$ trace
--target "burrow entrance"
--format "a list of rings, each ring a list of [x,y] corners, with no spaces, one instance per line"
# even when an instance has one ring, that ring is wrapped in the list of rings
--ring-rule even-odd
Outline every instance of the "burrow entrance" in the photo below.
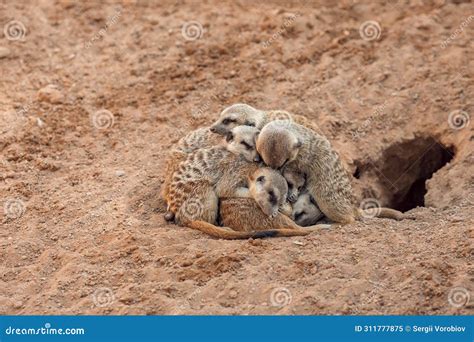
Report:
[[[355,161],[356,169],[353,175],[364,183],[364,192],[376,192],[383,205],[404,212],[416,207],[425,205],[424,198],[427,192],[426,181],[431,178],[433,174],[454,158],[455,150],[452,146],[444,146],[438,141],[431,137],[418,137],[414,139],[394,144],[387,148],[380,159],[374,162],[365,162]]]

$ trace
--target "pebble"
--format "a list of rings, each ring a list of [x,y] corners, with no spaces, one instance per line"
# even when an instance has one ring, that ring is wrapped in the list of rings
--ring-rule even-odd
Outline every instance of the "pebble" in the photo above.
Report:
[[[116,169],[115,174],[117,177],[121,177],[125,176],[126,172],[125,174],[125,171],[121,170],[117,170]]]
[[[56,85],[52,84],[50,84],[45,87],[39,90],[37,94],[39,101],[44,102],[48,102],[54,104],[56,104],[63,103],[64,99],[64,96]]]
[[[10,49],[9,49],[5,47],[0,47],[0,59],[9,56],[11,52]]]

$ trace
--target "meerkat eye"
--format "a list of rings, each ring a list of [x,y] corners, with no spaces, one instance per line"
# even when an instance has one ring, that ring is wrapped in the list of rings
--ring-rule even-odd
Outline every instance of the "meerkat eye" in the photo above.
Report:
[[[315,199],[314,200],[313,196],[310,196],[310,201],[313,205],[317,206]]]
[[[265,176],[260,176],[257,178],[257,182],[264,182],[265,178]]]
[[[227,118],[225,119],[221,122],[225,125],[229,125],[228,124],[236,122],[236,120]]]
[[[301,218],[302,216],[306,214],[305,211],[301,211],[301,212],[295,214],[295,220],[297,220]]]
[[[244,125],[247,126],[255,127],[255,123],[249,122],[250,121],[245,121]]]
[[[245,141],[241,141],[241,144],[244,145],[247,150],[252,150],[253,148],[253,146],[249,144]]]

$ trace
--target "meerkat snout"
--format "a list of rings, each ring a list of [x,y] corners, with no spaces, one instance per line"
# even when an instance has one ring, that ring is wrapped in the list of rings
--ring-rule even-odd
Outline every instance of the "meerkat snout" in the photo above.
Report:
[[[266,167],[259,169],[249,177],[249,189],[252,197],[253,197],[257,204],[266,215],[273,218],[277,215],[281,207],[286,203],[286,199],[288,188],[286,181],[281,174],[276,171]]]
[[[257,139],[256,148],[258,153],[267,166],[278,170],[284,167],[288,163],[295,159],[302,144],[296,135],[285,127],[285,121],[273,121],[264,126]]]
[[[227,149],[231,152],[237,155],[242,155],[247,161],[254,162],[260,162],[260,157],[256,149],[256,141],[259,131],[257,128],[249,126],[236,126],[231,131],[226,134]]]

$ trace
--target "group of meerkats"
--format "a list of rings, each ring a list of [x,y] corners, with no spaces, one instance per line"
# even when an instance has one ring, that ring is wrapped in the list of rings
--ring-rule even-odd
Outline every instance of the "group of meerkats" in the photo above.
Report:
[[[279,110],[271,111],[258,110],[246,104],[236,104],[224,109],[216,122],[209,127],[200,128],[183,137],[170,151],[166,164],[166,174],[162,194],[168,206],[164,219],[201,231],[217,238],[238,239],[305,235],[322,228],[329,228],[335,224],[345,224],[353,222],[364,213],[355,205],[349,175],[343,167],[339,156],[332,148],[328,140],[318,133],[310,121],[304,117]],[[402,212],[387,208],[379,208],[377,216],[399,220],[406,217]]]

